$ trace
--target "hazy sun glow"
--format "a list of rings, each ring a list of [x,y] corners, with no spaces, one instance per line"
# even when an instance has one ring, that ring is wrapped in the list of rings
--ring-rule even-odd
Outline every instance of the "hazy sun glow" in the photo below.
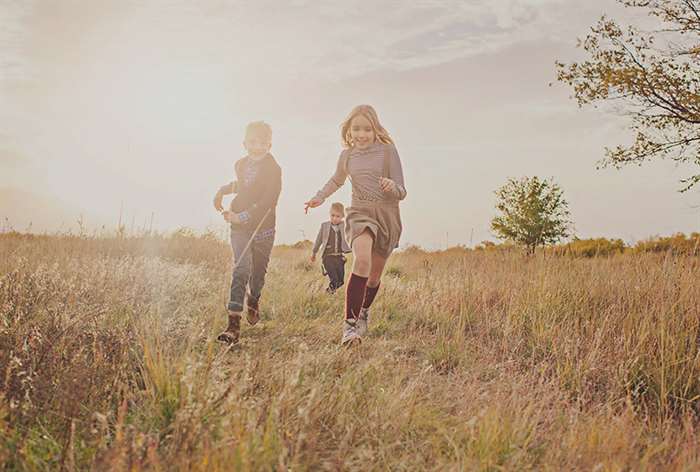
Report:
[[[547,86],[553,77],[553,60],[575,56],[574,41],[611,2],[600,0],[584,7],[555,0],[528,2],[505,0],[497,2],[445,2],[396,8],[393,2],[378,2],[376,15],[363,15],[359,2],[332,3],[218,2],[22,2],[0,5],[2,23],[0,101],[0,189],[25,195],[0,209],[20,229],[31,220],[37,228],[72,222],[81,212],[89,224],[114,226],[122,207],[127,219],[141,224],[154,213],[157,227],[166,230],[180,226],[224,228],[210,201],[216,188],[231,179],[232,163],[242,155],[242,134],[246,122],[262,119],[273,125],[273,152],[284,169],[278,241],[287,242],[310,236],[327,213],[326,206],[305,218],[302,203],[329,178],[340,148],[338,125],[354,104],[372,103],[396,141],[404,163],[409,198],[404,202],[405,242],[434,247],[489,239],[488,222],[493,213],[493,190],[510,177],[533,175],[557,178],[568,196],[579,234],[639,238],[652,234],[691,230],[697,226],[697,194],[677,195],[679,171],[668,164],[616,172],[594,170],[604,145],[616,142],[625,132],[609,114],[578,111],[562,88]],[[346,202],[349,191],[346,187],[334,199]],[[638,207],[644,206],[646,220],[637,218]],[[17,201],[34,201],[21,209]]]

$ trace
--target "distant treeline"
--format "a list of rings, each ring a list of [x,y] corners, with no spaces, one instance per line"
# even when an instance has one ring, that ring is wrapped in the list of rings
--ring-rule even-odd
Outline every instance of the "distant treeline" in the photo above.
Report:
[[[678,233],[671,236],[658,236],[643,240],[630,245],[625,243],[622,239],[594,238],[584,239],[574,238],[571,242],[555,245],[544,249],[545,252],[578,257],[605,257],[625,253],[671,253],[675,255],[700,255],[700,233],[694,232],[689,235]],[[508,243],[496,244],[489,241],[484,241],[473,249],[479,251],[508,250],[518,250],[518,246]]]
[[[583,239],[575,238],[569,242],[538,249],[544,253],[577,257],[607,257],[625,253],[670,253],[674,255],[700,255],[700,233],[694,232],[689,235],[678,233],[671,236],[657,236],[631,244],[627,244],[621,239],[595,238]],[[415,244],[406,248],[402,252],[411,253],[447,253],[480,252],[520,252],[524,250],[522,246],[507,242],[501,243],[496,243],[489,241],[484,241],[473,248],[469,248],[462,245],[453,246],[445,250],[428,251]]]
[[[210,230],[199,234],[187,228],[181,228],[169,234],[155,233],[129,237],[117,235],[77,235],[73,234],[35,235],[13,231],[0,233],[0,242],[28,240],[49,242],[58,239],[75,242],[87,240],[92,240],[95,246],[108,246],[113,250],[119,248],[123,252],[141,252],[146,248],[148,252],[159,254],[165,253],[182,260],[201,260],[204,252],[210,261],[220,260],[222,254],[226,253],[228,244],[217,234]],[[621,239],[596,238],[580,239],[575,237],[569,242],[551,246],[537,250],[552,254],[579,257],[607,257],[625,253],[669,253],[675,255],[700,255],[700,232],[694,232],[689,235],[678,233],[671,236],[657,236],[628,245]],[[402,249],[406,253],[446,253],[509,251],[523,251],[522,246],[507,242],[501,243],[485,241],[472,248],[461,245],[454,246],[445,250],[429,251],[414,244]],[[277,250],[311,250],[312,241],[303,240],[292,244],[278,244]],[[83,251],[85,246],[80,246]]]

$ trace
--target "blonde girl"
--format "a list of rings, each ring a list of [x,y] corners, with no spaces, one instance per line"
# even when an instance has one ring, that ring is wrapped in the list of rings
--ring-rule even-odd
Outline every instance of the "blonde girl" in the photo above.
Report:
[[[315,196],[305,203],[305,211],[319,206],[345,183],[346,177],[350,178],[352,186],[352,204],[346,210],[346,238],[350,242],[354,258],[352,273],[347,284],[345,302],[345,316],[341,344],[346,345],[361,341],[368,328],[369,310],[379,289],[382,273],[387,260],[398,244],[402,229],[398,203],[406,197],[401,161],[390,135],[380,123],[376,111],[369,105],[360,105],[353,109],[341,126],[341,137],[344,148],[339,157],[335,173]]]

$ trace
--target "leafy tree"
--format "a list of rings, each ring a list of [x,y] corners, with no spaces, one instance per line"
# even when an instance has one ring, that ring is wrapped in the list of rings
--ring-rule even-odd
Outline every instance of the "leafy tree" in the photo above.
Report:
[[[615,103],[630,120],[630,125],[636,136],[632,144],[606,148],[606,157],[601,163],[619,168],[630,163],[640,164],[651,159],[670,158],[678,162],[700,164],[700,0],[617,0],[626,7],[645,10],[657,27],[650,30],[634,26],[624,27],[604,15],[580,44],[589,57],[585,61],[566,64],[557,61],[557,79],[572,87],[575,98],[580,106],[602,102]],[[700,181],[700,173],[680,180],[684,186],[681,191],[687,190]]]
[[[500,212],[491,222],[491,228],[498,237],[525,246],[529,254],[533,254],[537,246],[558,242],[569,235],[570,226],[568,205],[564,198],[562,189],[556,184],[551,181],[541,180],[537,177],[526,178],[518,180],[509,179],[507,183],[495,192],[497,197],[496,209]]]

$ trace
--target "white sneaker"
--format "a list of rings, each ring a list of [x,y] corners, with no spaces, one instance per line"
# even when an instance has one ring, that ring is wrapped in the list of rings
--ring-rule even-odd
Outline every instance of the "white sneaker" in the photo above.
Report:
[[[365,336],[368,330],[369,314],[369,308],[362,308],[359,314],[359,316],[356,322],[357,333],[361,336]]]
[[[344,322],[342,338],[341,339],[341,345],[350,345],[356,342],[361,343],[362,339],[361,335],[358,333],[357,324],[354,320],[345,320]]]

